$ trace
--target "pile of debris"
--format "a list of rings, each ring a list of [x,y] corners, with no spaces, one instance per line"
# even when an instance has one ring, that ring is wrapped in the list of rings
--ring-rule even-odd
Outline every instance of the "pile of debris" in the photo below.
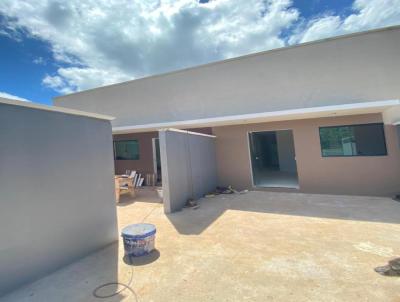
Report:
[[[388,263],[388,265],[382,266],[375,268],[375,271],[380,274],[386,276],[400,276],[400,258],[395,258],[397,259],[390,260]]]
[[[215,191],[207,194],[206,193],[205,197],[213,197],[217,195],[224,194],[243,194],[249,191],[247,190],[239,191],[235,190],[232,186],[224,187],[217,186]]]
[[[215,191],[212,192],[205,195],[206,198],[208,198],[216,196],[222,194],[243,194],[249,191],[247,190],[239,191],[235,190],[232,186],[225,187],[217,186]],[[199,203],[195,200],[191,198],[189,198],[186,202],[185,206],[183,207],[187,208],[196,209],[200,207]]]
[[[189,198],[186,203],[184,207],[186,208],[190,208],[195,209],[199,208],[200,206],[198,203],[198,202],[191,198]]]

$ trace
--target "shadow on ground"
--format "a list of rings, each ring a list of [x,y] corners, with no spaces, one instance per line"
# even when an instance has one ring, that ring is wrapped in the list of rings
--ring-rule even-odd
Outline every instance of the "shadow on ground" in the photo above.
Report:
[[[141,257],[124,256],[123,260],[125,264],[133,266],[140,266],[149,264],[157,260],[160,256],[160,252],[156,249],[147,255],[139,256]]]
[[[120,254],[118,242],[109,245],[103,249],[71,264],[64,267],[59,270],[25,286],[14,292],[12,292],[8,295],[3,297],[1,301],[26,301],[24,297],[29,297],[29,302],[54,301],[60,301],[68,297],[73,293],[75,298],[80,301],[91,301],[96,298],[93,297],[93,291],[99,286],[106,283],[118,281],[118,258]],[[127,297],[123,293],[114,295],[113,301],[121,301]],[[113,290],[113,287],[107,290]],[[125,283],[125,280],[120,281]]]
[[[251,191],[244,194],[232,194],[220,195],[210,198],[203,198],[199,200],[200,207],[197,209],[183,209],[182,211],[166,215],[174,226],[180,233],[189,235],[202,233],[205,229],[215,221],[228,210],[257,212],[262,213],[302,216],[323,218],[392,223],[400,223],[400,203],[392,199],[383,197],[351,196],[330,195],[274,192]]]

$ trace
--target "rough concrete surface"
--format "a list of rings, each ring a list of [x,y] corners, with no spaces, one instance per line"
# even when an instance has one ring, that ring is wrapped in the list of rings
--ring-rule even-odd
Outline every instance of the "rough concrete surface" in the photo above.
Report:
[[[4,302],[25,301],[349,301],[400,301],[400,278],[382,276],[374,272],[375,268],[400,255],[400,203],[388,198],[321,195],[269,192],[251,192],[239,195],[223,195],[201,200],[199,209],[185,209],[177,213],[164,215],[162,204],[158,203],[155,196],[142,191],[135,202],[130,201],[128,196],[123,197],[122,204],[118,206],[119,227],[143,221],[157,225],[156,250],[150,257],[136,260],[132,266],[124,263],[121,241],[14,292],[3,298]],[[128,282],[131,276],[133,272],[132,288],[135,294],[127,290],[110,299],[97,299],[92,296],[93,289],[103,283],[113,281]],[[101,293],[106,294],[110,292],[109,288]]]

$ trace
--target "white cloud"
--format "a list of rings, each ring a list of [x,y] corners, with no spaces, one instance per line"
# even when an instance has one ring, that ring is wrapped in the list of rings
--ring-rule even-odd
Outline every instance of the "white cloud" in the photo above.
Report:
[[[355,0],[352,7],[354,12],[347,17],[343,17],[332,15],[325,16],[311,20],[306,25],[302,30],[295,34],[290,39],[290,43],[295,43],[311,41],[328,37],[376,28],[400,24],[400,0]]]
[[[68,93],[72,91],[68,89],[67,84],[62,77],[61,77],[57,75],[53,76],[47,75],[43,78],[42,82],[45,86],[49,87],[57,91],[59,91],[63,93]]]
[[[291,7],[291,0],[218,0],[203,4],[193,0],[173,0],[161,1],[157,0],[139,1],[99,0],[79,0],[61,1],[39,0],[33,2],[28,0],[1,0],[0,11],[9,16],[18,19],[12,25],[17,28],[24,27],[33,35],[50,42],[55,60],[61,63],[67,63],[54,74],[48,75],[42,80],[45,85],[64,93],[168,71],[285,45],[285,41],[279,35],[297,21],[299,12]]]
[[[17,100],[28,102],[32,102],[30,100],[17,96],[4,92],[0,92],[0,98],[12,99]]]
[[[148,0],[144,1],[98,0],[35,0],[1,0],[0,5],[0,12],[10,17],[7,26],[12,33],[23,27],[32,35],[50,43],[55,61],[61,66],[55,74],[46,75],[42,82],[46,86],[63,93],[71,92],[205,63],[245,54],[356,31],[400,23],[400,0],[356,0],[353,4],[353,13],[349,16],[325,15],[309,20],[301,19],[299,10],[293,8],[291,0],[214,0],[203,4],[195,0]]]
[[[73,92],[77,90],[83,90],[112,83],[116,83],[131,79],[128,77],[126,77],[119,72],[119,70],[114,70],[111,66],[109,70],[96,69],[94,68],[88,68],[70,67],[68,68],[59,68],[57,71],[57,75],[54,76],[46,75],[42,81],[44,85],[65,94]]]
[[[46,65],[47,62],[46,61],[43,57],[38,57],[34,59],[33,62],[34,64],[41,65]]]

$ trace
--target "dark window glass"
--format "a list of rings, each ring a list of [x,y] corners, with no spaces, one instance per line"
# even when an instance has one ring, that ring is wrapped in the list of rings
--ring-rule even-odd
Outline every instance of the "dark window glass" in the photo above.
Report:
[[[336,126],[334,127],[322,127],[319,129],[322,154],[323,157],[342,156],[374,156],[387,155],[383,124],[364,124],[362,125]]]
[[[139,158],[139,145],[137,140],[127,140],[123,141],[114,141],[114,155],[116,160],[138,160]]]

